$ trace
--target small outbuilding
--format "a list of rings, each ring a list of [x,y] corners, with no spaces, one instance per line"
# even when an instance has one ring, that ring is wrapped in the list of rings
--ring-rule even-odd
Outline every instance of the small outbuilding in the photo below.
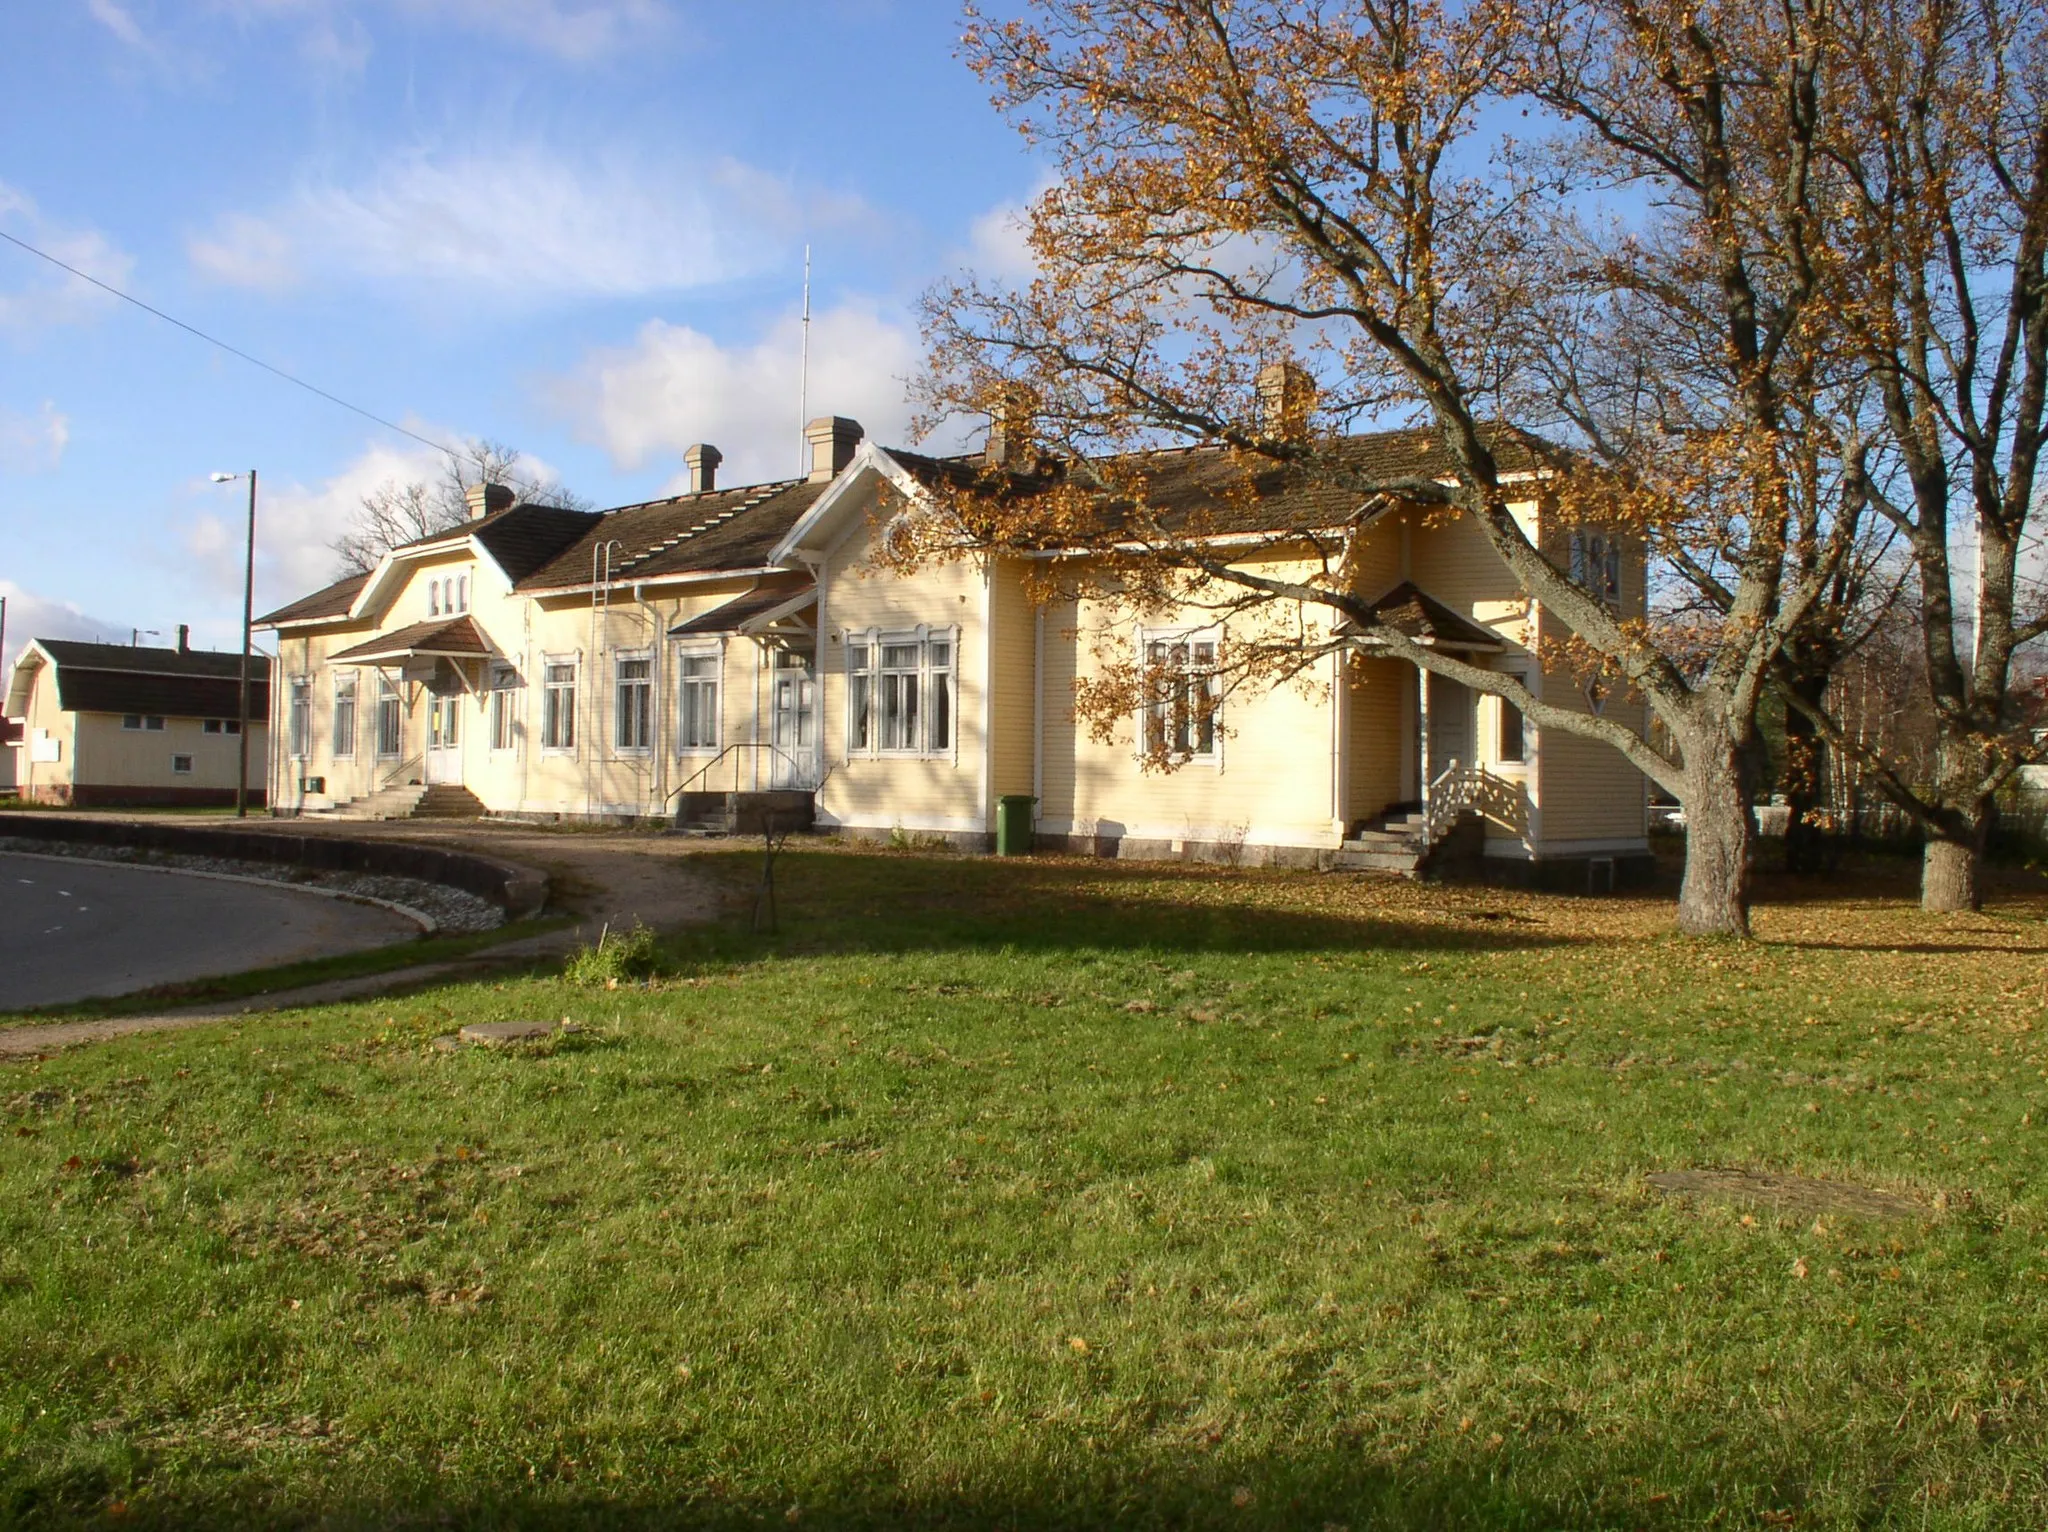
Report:
[[[22,800],[79,807],[204,806],[233,803],[238,781],[242,708],[239,653],[193,650],[181,626],[177,648],[132,646],[41,638],[31,639],[15,663],[6,692],[5,714],[20,725],[21,741],[14,749],[17,791]],[[249,658],[249,805],[263,806],[268,772],[269,659],[254,654]]]

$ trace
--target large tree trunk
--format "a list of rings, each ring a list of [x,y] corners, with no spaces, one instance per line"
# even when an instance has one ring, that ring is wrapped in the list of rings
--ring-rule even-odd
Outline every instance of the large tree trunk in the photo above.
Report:
[[[1988,795],[1960,809],[1947,809],[1928,820],[1923,854],[1922,909],[1931,913],[1953,913],[1979,910],[1983,900],[1982,878],[1985,852],[1996,808]]]
[[[1686,777],[1683,798],[1687,832],[1686,859],[1678,913],[1679,930],[1690,935],[1747,937],[1749,933],[1749,862],[1754,829],[1739,744],[1724,738],[1685,740]]]
[[[1989,765],[1976,740],[1950,736],[1938,744],[1933,798],[1935,811],[1925,817],[1922,890],[1922,910],[1932,913],[1951,913],[1978,910],[1982,903],[1982,865],[1996,809],[1992,796],[1979,790]]]

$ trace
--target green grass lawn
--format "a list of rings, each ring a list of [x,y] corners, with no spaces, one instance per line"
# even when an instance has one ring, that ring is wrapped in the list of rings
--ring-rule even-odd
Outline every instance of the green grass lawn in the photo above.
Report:
[[[1671,938],[1668,905],[1422,888],[1295,874],[822,851],[785,858],[781,937],[712,929],[669,942],[665,977],[612,991],[534,977],[105,1045],[10,1069],[0,1102],[0,1518],[17,1524],[832,1525],[1347,1527],[2024,1527],[2048,1524],[2048,1226],[2044,1226],[2048,901],[2012,897],[1985,916],[1925,923],[1887,888],[1863,885],[1766,907],[1750,948]],[[1698,1164],[1793,1171],[1911,1194],[1925,1215],[1880,1222],[1668,1200],[1643,1175]],[[436,1050],[431,1040],[467,1019],[566,1018],[586,1029],[536,1054]],[[739,887],[753,864],[738,853],[706,860]]]

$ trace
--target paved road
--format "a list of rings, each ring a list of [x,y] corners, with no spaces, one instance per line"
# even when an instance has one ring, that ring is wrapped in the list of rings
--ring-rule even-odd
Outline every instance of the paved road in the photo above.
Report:
[[[0,853],[0,1011],[130,992],[160,984],[243,971],[388,944],[418,935],[416,924],[388,910],[276,887],[204,879],[77,859],[49,860]]]

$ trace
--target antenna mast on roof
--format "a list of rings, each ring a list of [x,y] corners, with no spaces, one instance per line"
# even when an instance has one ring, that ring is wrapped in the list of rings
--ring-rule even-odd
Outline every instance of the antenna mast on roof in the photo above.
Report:
[[[811,323],[810,289],[811,283],[811,249],[808,242],[805,246],[802,307],[799,397],[799,437],[800,447],[799,478],[805,477],[810,469],[808,441],[804,434],[807,418],[808,343]]]

